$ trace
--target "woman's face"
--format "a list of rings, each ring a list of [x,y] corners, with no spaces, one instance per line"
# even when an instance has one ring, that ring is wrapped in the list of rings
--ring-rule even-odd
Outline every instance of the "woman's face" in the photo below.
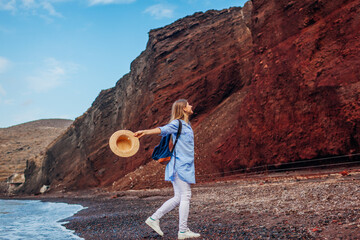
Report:
[[[183,109],[185,113],[189,115],[193,114],[192,107],[188,102],[185,108],[183,108]]]

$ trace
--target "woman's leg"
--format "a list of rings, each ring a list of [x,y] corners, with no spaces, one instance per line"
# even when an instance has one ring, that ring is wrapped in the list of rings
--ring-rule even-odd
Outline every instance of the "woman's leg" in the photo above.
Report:
[[[190,184],[183,181],[176,175],[175,177],[175,181],[174,181],[180,192],[180,197],[179,216],[179,230],[180,232],[184,232],[188,230],[187,223],[188,219],[190,202],[191,196],[191,191]]]
[[[179,205],[180,201],[180,190],[178,186],[173,182],[172,182],[174,190],[174,197],[166,201],[151,217],[153,220],[157,220],[161,218],[164,215],[175,208],[175,207]]]
[[[178,239],[196,238],[202,236],[198,233],[192,232],[187,226],[188,217],[189,213],[190,200],[191,196],[191,191],[190,184],[187,183],[183,181],[176,176],[174,183],[175,182],[179,187],[180,191],[180,195],[181,201],[180,199],[179,214],[179,226]]]

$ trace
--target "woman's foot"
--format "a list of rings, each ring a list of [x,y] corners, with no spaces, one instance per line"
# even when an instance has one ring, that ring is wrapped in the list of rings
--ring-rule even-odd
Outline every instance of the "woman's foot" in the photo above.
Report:
[[[195,233],[191,231],[189,230],[191,229],[188,229],[184,232],[180,232],[179,230],[178,235],[178,239],[196,238],[201,236],[199,233]]]
[[[160,228],[159,224],[159,220],[154,220],[150,218],[152,217],[150,217],[144,222],[149,226],[156,232],[161,236],[163,236],[164,235],[161,229]]]

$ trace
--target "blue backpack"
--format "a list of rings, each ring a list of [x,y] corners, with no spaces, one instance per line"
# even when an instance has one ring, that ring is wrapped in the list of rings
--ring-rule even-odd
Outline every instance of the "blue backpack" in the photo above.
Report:
[[[162,137],[160,143],[155,147],[153,152],[152,155],[152,159],[153,159],[164,165],[165,165],[170,161],[172,156],[179,137],[181,133],[182,127],[182,123],[178,118],[179,124],[178,130],[177,132],[176,139],[171,151],[169,146],[172,133]]]

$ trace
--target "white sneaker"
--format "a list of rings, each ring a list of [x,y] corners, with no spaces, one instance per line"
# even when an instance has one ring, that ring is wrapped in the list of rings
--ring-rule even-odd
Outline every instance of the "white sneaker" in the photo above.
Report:
[[[150,217],[144,222],[149,226],[156,232],[161,236],[165,235],[164,234],[160,228],[159,224],[159,220],[152,220]]]
[[[195,233],[191,231],[190,232],[190,228],[189,230],[188,228],[186,232],[178,232],[178,239],[196,238],[202,236],[198,233]]]

